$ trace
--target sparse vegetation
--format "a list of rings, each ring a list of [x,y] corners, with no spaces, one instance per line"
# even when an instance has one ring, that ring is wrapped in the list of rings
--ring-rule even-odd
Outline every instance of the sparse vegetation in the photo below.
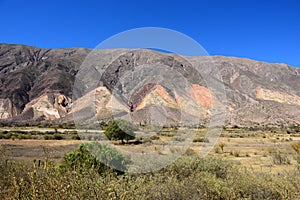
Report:
[[[5,150],[0,156],[0,199],[129,199],[268,199],[298,199],[300,193],[299,178],[300,166],[299,141],[296,135],[278,131],[274,133],[266,131],[250,132],[239,127],[235,129],[227,128],[223,131],[222,136],[208,156],[204,158],[198,158],[198,149],[207,144],[202,144],[198,142],[205,142],[205,130],[199,130],[191,147],[187,149],[184,155],[171,165],[159,171],[146,174],[128,174],[110,168],[95,158],[90,152],[99,152],[95,155],[107,155],[119,162],[120,166],[125,163],[129,164],[126,158],[113,149],[101,144],[89,146],[83,145],[75,150],[76,146],[70,147],[67,154],[60,161],[53,154],[53,162],[50,158],[22,161],[14,161],[5,156]],[[62,132],[59,126],[55,132],[53,127],[48,132],[30,131],[2,131],[0,135],[7,137],[7,143],[18,142],[23,144],[28,141],[19,141],[19,137],[54,140],[60,139],[60,135],[63,140],[76,140],[80,138],[75,130]],[[181,136],[172,131],[166,129],[159,133],[146,137],[142,135],[128,143],[136,145],[121,145],[117,148],[146,148],[159,151],[167,146],[168,141],[182,141]],[[95,140],[106,136],[87,132],[81,139],[88,140]],[[78,144],[78,141],[43,141],[46,143],[65,142]],[[231,137],[232,134],[243,135],[244,137]],[[8,151],[17,147],[7,145]],[[252,166],[252,161],[257,162],[259,167]],[[253,144],[260,146],[253,149]],[[246,163],[251,163],[249,168]],[[175,151],[175,147],[169,151]],[[11,141],[13,138],[18,141]],[[292,148],[287,148],[290,144]]]

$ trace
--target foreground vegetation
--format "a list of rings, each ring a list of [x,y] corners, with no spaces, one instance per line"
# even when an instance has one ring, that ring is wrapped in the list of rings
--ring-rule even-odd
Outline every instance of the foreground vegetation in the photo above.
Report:
[[[171,165],[165,168],[155,172],[144,174],[133,174],[121,173],[105,167],[94,159],[86,150],[87,146],[80,146],[77,150],[66,155],[64,161],[58,163],[54,163],[47,158],[40,162],[36,161],[32,162],[20,162],[8,160],[3,153],[0,162],[0,199],[198,199],[294,199],[300,199],[300,177],[298,169],[286,173],[276,174],[257,172],[247,170],[235,162],[227,160],[218,156],[211,156],[203,158],[199,158],[195,156],[183,156]],[[107,152],[113,158],[123,162],[124,157],[111,150],[104,146],[100,146],[96,148],[103,152]]]
[[[96,146],[82,145],[77,148],[80,139],[88,141],[95,140],[101,140],[105,135],[112,140],[118,140],[122,142],[114,142],[120,148],[127,150],[143,150],[148,151],[152,149],[163,152],[164,145],[170,140],[178,140],[176,127],[165,127],[158,133],[148,138],[134,137],[126,137],[122,130],[129,130],[134,135],[130,127],[119,129],[112,123],[104,126],[105,133],[85,133],[85,137],[80,138],[75,128],[68,125],[62,125],[58,127],[37,127],[41,129],[19,127],[3,128],[0,132],[1,141],[7,149],[8,156],[0,149],[0,199],[291,199],[300,200],[300,126],[274,128],[262,127],[258,128],[224,127],[221,135],[210,155],[204,158],[197,157],[196,152],[204,145],[211,142],[205,136],[206,128],[199,129],[187,153],[171,165],[158,171],[145,174],[130,174],[111,169],[102,163],[107,162],[120,166],[130,164],[126,157],[104,145]],[[24,146],[36,142],[41,145],[52,144],[51,149],[56,148],[54,144],[61,142],[60,144],[75,144],[59,156],[50,157],[34,156],[26,158],[22,157],[22,148],[26,149],[26,152],[35,150],[40,154],[35,145]],[[91,155],[90,150],[104,156],[100,162]],[[61,160],[63,154],[72,150],[74,151],[66,154]],[[66,145],[57,148],[65,149]]]

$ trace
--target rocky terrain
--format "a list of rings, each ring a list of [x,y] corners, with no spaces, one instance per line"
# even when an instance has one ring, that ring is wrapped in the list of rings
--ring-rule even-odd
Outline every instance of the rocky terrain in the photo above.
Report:
[[[82,48],[62,49],[43,49],[20,45],[0,44],[0,119],[4,121],[25,122],[47,121],[66,122],[72,121],[74,114],[80,113],[84,120],[96,115],[99,120],[107,120],[114,116],[130,116],[138,123],[177,123],[183,115],[188,119],[200,118],[200,123],[206,123],[213,114],[215,109],[223,107],[226,112],[225,125],[242,125],[264,124],[277,125],[300,124],[300,68],[296,68],[283,64],[272,64],[246,59],[219,56],[205,57],[185,57],[148,50],[134,50],[122,49],[93,51],[99,59],[91,60],[88,64],[93,70],[82,72],[80,67],[91,50]],[[159,119],[154,119],[149,112],[158,113]],[[215,84],[224,86],[215,88],[210,87]],[[73,85],[77,74],[77,80]],[[94,80],[98,81],[95,86]],[[82,74],[82,79],[78,79]]]

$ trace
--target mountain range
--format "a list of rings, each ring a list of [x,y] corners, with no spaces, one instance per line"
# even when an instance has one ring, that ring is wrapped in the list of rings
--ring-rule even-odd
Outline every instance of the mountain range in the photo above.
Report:
[[[0,44],[0,120],[16,122],[39,122],[43,121],[56,122],[71,122],[74,116],[78,116],[85,120],[96,116],[98,120],[108,120],[114,117],[130,116],[137,123],[162,123],[166,124],[179,123],[183,118],[187,121],[198,119],[200,123],[206,124],[214,114],[214,110],[224,111],[224,125],[234,125],[249,126],[254,124],[261,125],[285,125],[300,124],[300,68],[289,66],[285,64],[273,64],[242,58],[219,56],[198,56],[190,57],[164,53],[145,49],[119,49],[93,50],[82,48],[56,49],[43,49],[29,46],[8,44]],[[93,54],[97,59],[86,59]],[[85,72],[83,66],[90,70]]]

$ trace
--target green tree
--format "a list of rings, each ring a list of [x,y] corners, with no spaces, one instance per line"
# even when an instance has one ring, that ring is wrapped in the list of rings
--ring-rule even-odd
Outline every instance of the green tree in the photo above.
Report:
[[[122,144],[124,144],[124,140],[126,140],[128,144],[128,140],[134,139],[135,137],[134,130],[135,132],[135,127],[130,122],[123,120],[112,120],[109,124],[107,128],[105,129],[105,133],[106,137],[110,140],[121,140]]]

